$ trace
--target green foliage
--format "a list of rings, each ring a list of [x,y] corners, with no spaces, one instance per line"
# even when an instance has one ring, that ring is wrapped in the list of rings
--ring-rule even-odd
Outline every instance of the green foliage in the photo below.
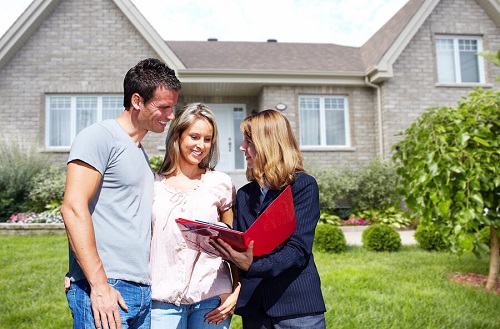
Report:
[[[347,195],[349,190],[353,188],[354,182],[352,178],[352,173],[348,168],[333,167],[329,168],[322,168],[309,170],[310,174],[316,178],[319,188],[320,206],[324,208],[334,209],[338,201],[345,198]]]
[[[373,209],[382,210],[394,204],[398,199],[396,192],[396,187],[397,175],[395,166],[389,161],[382,161],[378,158],[372,161],[364,163],[354,174],[354,187],[349,190],[347,194],[347,198],[350,202],[352,207],[356,210],[366,210]]]
[[[314,241],[314,248],[320,252],[339,253],[344,252],[346,248],[346,240],[343,231],[337,226],[326,224],[320,224],[316,226],[316,231]]]
[[[333,210],[329,209],[320,209],[320,216],[319,223],[322,224],[326,224],[335,225],[337,226],[341,224],[341,219],[339,216],[335,215]]]
[[[496,53],[492,51],[487,51],[479,52],[478,55],[482,56],[486,59],[492,63],[497,66],[500,66],[500,50]],[[496,77],[495,81],[500,81],[500,77]]]
[[[489,226],[482,228],[477,234],[477,241],[478,247],[477,249],[483,254],[489,254],[490,252],[490,245],[491,241],[490,232],[490,226]],[[500,236],[499,238],[499,244],[500,242]]]
[[[399,163],[397,171],[400,177],[399,192],[406,197],[406,203],[423,224],[434,220],[445,237],[449,237],[451,250],[460,254],[466,251],[475,251],[475,233],[480,227],[494,225],[500,228],[500,216],[499,212],[500,196],[500,101],[500,91],[475,89],[467,97],[458,102],[456,107],[430,108],[406,130],[402,134],[402,140],[394,145],[395,153],[392,158]]]
[[[336,208],[338,202],[343,201],[349,203],[355,210],[384,209],[390,205],[394,204],[398,197],[395,190],[396,174],[396,169],[390,161],[383,161],[376,159],[372,161],[348,167],[335,167],[308,170],[316,179],[318,183],[320,194],[320,203],[321,207],[332,209]]]
[[[361,211],[355,213],[350,216],[352,217],[361,218],[369,221],[372,223],[380,223],[396,228],[401,228],[409,226],[412,222],[411,218],[407,216],[407,213],[400,209],[394,206],[390,206],[385,209],[381,210],[373,209]]]
[[[362,242],[365,247],[371,250],[376,251],[390,251],[388,252],[396,251],[400,249],[402,245],[401,238],[398,232],[393,228],[389,226],[381,224],[372,224],[363,231],[362,236]]]
[[[48,210],[55,212],[59,212],[62,202],[64,193],[66,174],[66,167],[62,166],[50,166],[44,168],[33,177],[31,190],[29,191],[27,203],[31,211],[38,213]]]
[[[437,228],[436,226],[432,224],[422,224],[418,226],[416,230],[414,235],[415,239],[419,244],[420,247],[425,250],[430,251],[434,250],[437,251],[449,250],[449,246],[442,234]]]
[[[164,158],[165,157],[157,155],[149,158],[149,161],[153,172],[158,172],[160,169],[163,162]]]
[[[11,214],[30,211],[29,206],[26,202],[26,200],[32,187],[32,183],[33,179],[43,168],[47,166],[47,160],[35,152],[35,148],[30,148],[22,147],[17,144],[7,144],[0,145],[0,222],[4,222],[9,218]]]

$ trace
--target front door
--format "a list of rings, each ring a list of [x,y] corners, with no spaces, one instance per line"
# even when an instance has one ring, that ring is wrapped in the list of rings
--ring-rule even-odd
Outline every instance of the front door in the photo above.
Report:
[[[245,105],[239,104],[207,104],[208,107],[211,108],[214,113],[216,118],[219,136],[218,135],[220,158],[215,170],[226,172],[232,172],[238,169],[244,169],[240,157],[242,157],[239,147],[242,139],[241,134],[239,131],[239,124],[244,117],[245,109]]]

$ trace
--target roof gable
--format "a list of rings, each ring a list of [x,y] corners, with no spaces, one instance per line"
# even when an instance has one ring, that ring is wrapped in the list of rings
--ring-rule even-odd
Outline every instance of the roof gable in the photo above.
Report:
[[[30,5],[13,24],[0,40],[0,70],[12,57],[24,44],[63,0],[35,0]],[[156,52],[172,69],[176,70],[185,68],[182,63],[168,47],[160,36],[156,31],[142,15],[130,0],[112,0],[121,11]]]

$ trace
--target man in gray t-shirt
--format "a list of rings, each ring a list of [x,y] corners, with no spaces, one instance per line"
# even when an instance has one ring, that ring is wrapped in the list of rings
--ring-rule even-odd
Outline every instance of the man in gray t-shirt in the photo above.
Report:
[[[162,133],[167,123],[174,118],[173,109],[176,104],[181,86],[173,71],[158,59],[145,59],[129,70],[124,78],[124,111],[118,118],[93,124],[81,131],[72,144],[68,164],[65,194],[61,210],[66,228],[70,247],[69,256],[71,286],[67,292],[67,298],[74,320],[74,328],[86,327],[109,328],[149,328],[150,318],[149,257],[151,232],[151,211],[153,188],[153,174],[141,143],[148,131]]]

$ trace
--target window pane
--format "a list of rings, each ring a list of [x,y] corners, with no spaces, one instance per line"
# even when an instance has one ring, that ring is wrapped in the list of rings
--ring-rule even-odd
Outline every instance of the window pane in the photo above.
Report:
[[[300,99],[299,103],[300,125],[300,135],[301,145],[320,145],[320,98],[305,97]]]
[[[453,43],[453,39],[437,39],[436,42],[437,67],[438,69],[438,82],[449,82],[453,83],[456,82],[455,66],[454,55]]]
[[[76,97],[76,132],[77,134],[82,130],[93,123],[97,122],[97,97],[89,97],[85,96],[83,97]]]
[[[70,129],[71,107],[71,97],[57,97],[53,96],[55,97],[50,97],[49,108],[49,113],[50,118],[49,127],[49,139],[48,144],[51,146],[69,146],[71,142]]]
[[[102,116],[102,120],[111,119],[118,117],[124,109],[122,104],[123,100],[121,97],[111,97],[105,96],[104,98],[103,96]]]
[[[326,144],[329,145],[341,146],[346,145],[346,141],[345,136],[346,136],[345,123],[345,111],[344,98],[325,98],[325,114]]]
[[[477,40],[459,40],[459,52],[461,72],[462,78],[462,82],[480,82],[479,73],[478,63],[478,59],[476,54],[478,51]]]

